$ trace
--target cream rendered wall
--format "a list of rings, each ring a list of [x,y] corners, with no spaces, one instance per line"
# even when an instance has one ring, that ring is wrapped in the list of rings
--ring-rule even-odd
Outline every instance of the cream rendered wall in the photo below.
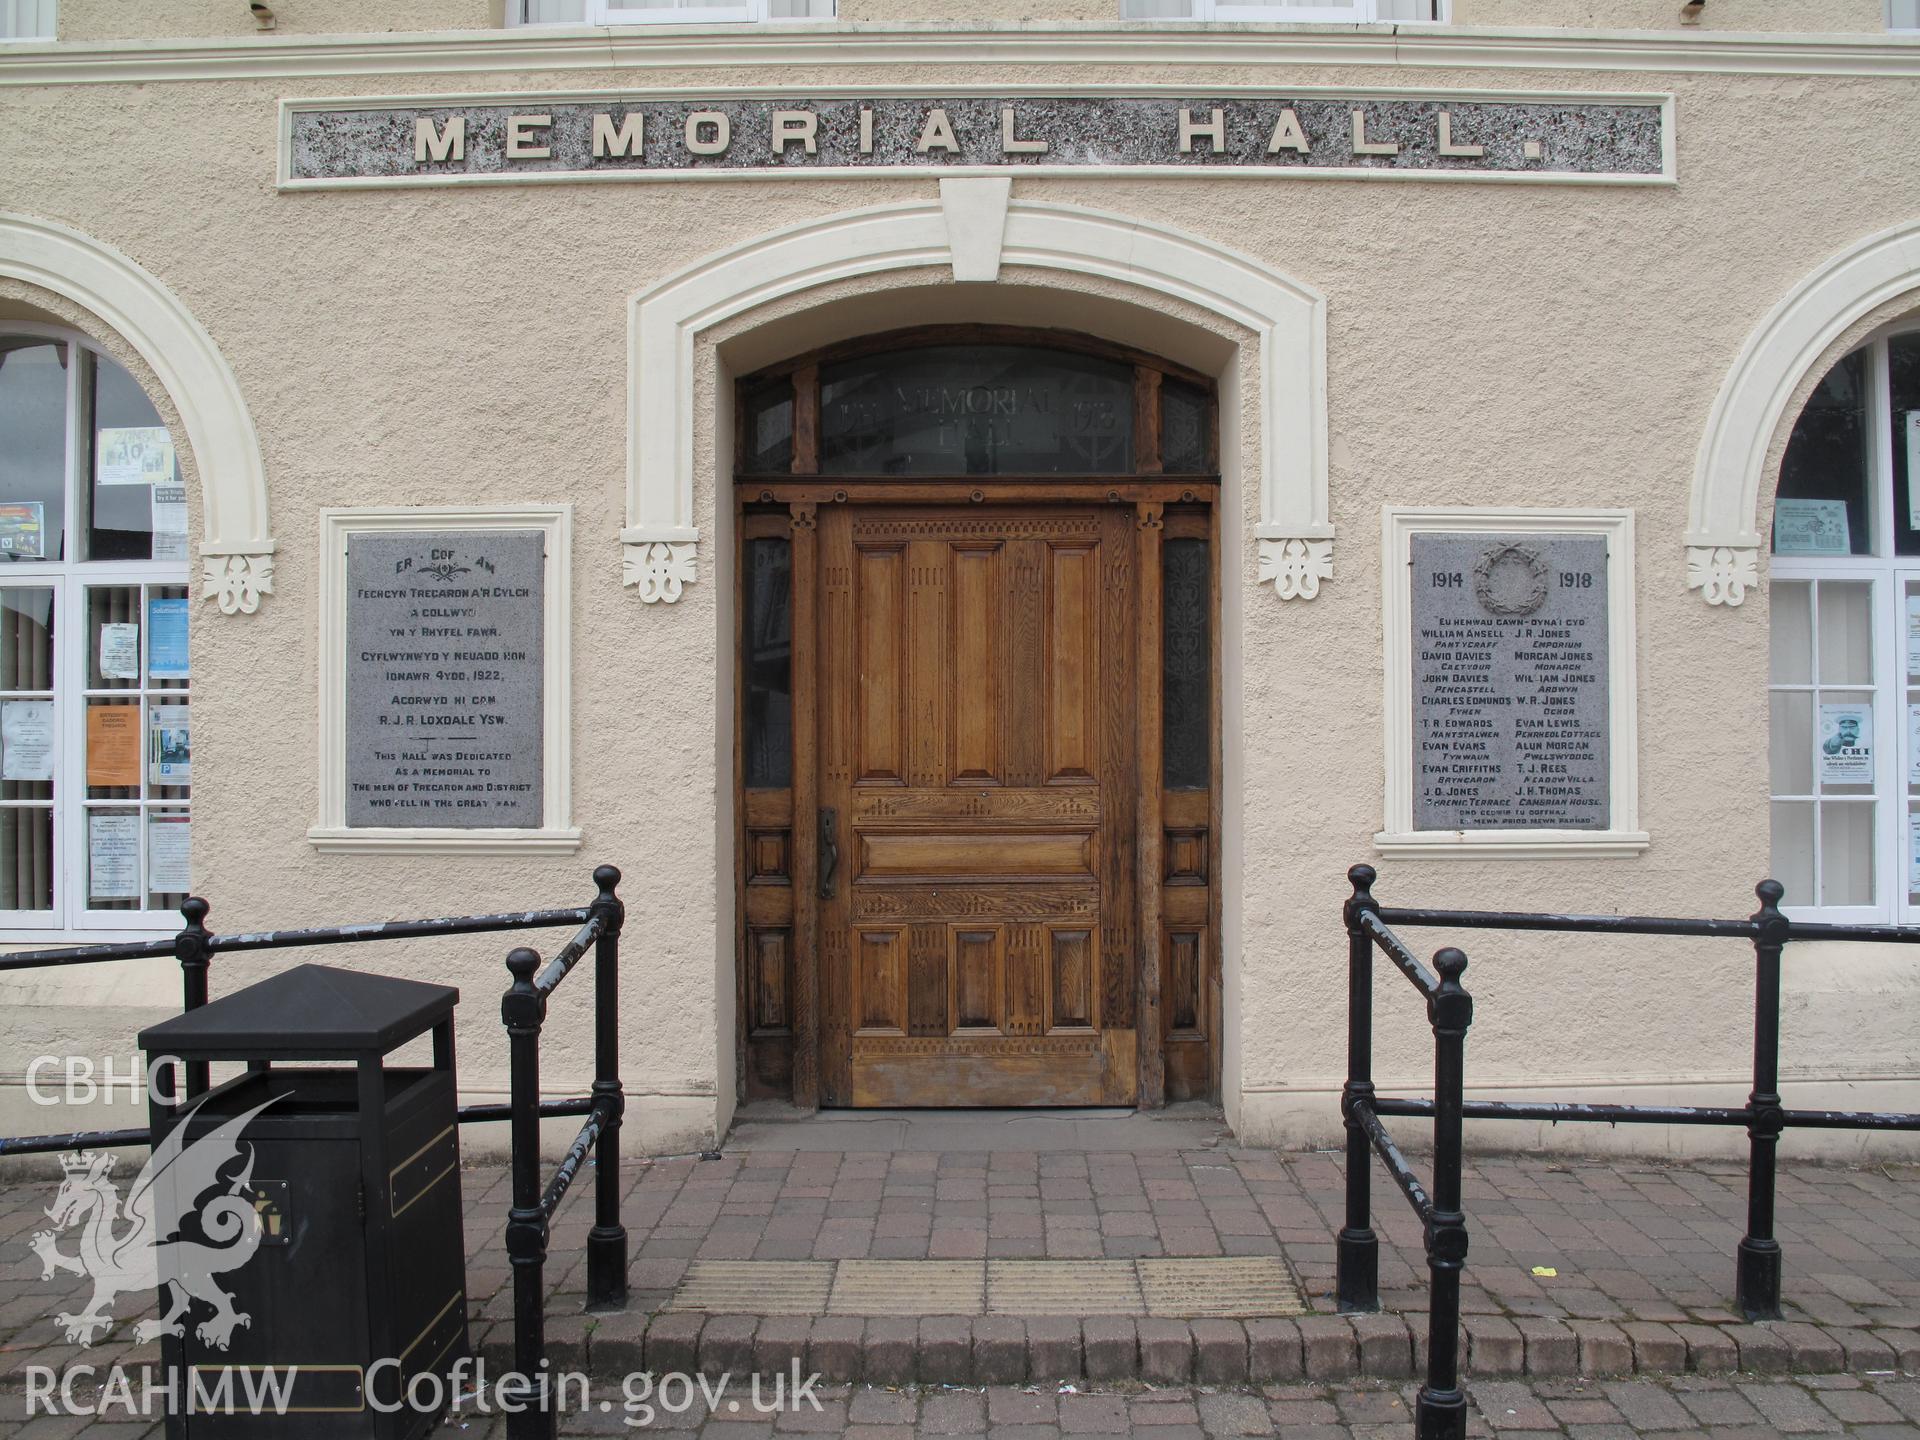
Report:
[[[1617,30],[1724,30],[1748,32],[1884,32],[1887,27],[1886,0],[1708,0],[1695,25],[1682,27],[1679,18],[1683,0],[1452,0],[1452,24],[1470,26],[1564,27]]]
[[[57,218],[123,250],[180,294],[226,353],[259,427],[280,547],[275,592],[251,618],[196,610],[195,888],[213,899],[218,930],[583,902],[597,861],[629,872],[623,1019],[635,1145],[679,1151],[709,1142],[731,1109],[731,918],[721,680],[729,659],[714,350],[705,347],[695,465],[702,576],[677,605],[645,607],[618,583],[625,475],[627,297],[704,254],[808,217],[934,193],[925,177],[276,194],[269,137],[280,97],[483,90],[484,78],[397,75],[7,89],[0,207]],[[1279,603],[1257,580],[1250,546],[1230,546],[1240,603],[1228,612],[1229,786],[1243,818],[1222,837],[1229,902],[1229,1110],[1250,1142],[1329,1138],[1342,1059],[1344,867],[1367,859],[1382,816],[1379,507],[1389,504],[1631,506],[1637,514],[1643,858],[1577,863],[1405,862],[1386,867],[1379,893],[1390,902],[1743,915],[1767,862],[1764,593],[1737,609],[1709,609],[1683,582],[1687,487],[1713,395],[1744,340],[1778,297],[1835,251],[1920,210],[1920,179],[1901,148],[1920,120],[1920,93],[1904,80],[1490,71],[1297,68],[1298,85],[1675,91],[1682,182],[1676,189],[1021,176],[1014,194],[1140,216],[1251,254],[1328,295],[1335,575],[1313,602]],[[574,815],[586,842],[574,859],[376,858],[314,854],[318,510],[346,504],[483,504],[562,499],[574,505]],[[1750,957],[1738,944],[1545,945],[1535,938],[1467,937],[1478,1009],[1469,1073],[1486,1088],[1621,1081],[1641,1096],[1744,1087]],[[1809,954],[1790,961],[1787,1076],[1852,1084],[1845,1104],[1914,1105],[1920,965]],[[95,971],[0,980],[0,1054],[125,1052],[134,1028],[178,1002],[171,965],[131,974]],[[324,957],[460,985],[462,1074],[470,1094],[497,1093],[505,1070],[497,1014],[505,940],[467,939]],[[1431,1058],[1415,999],[1382,973],[1381,1082],[1419,1085]],[[559,996],[547,1037],[554,1089],[578,1091],[591,1066],[584,983]],[[951,85],[973,79],[951,67],[783,73],[781,84]],[[1126,82],[1128,73],[995,63],[979,81]],[[632,88],[630,74],[516,74],[512,90]],[[722,87],[764,78],[726,69],[648,75],[644,84]],[[1259,84],[1263,73],[1171,68],[1155,80]],[[258,958],[216,963],[216,994],[271,968]],[[1666,1143],[1668,1137],[1560,1131],[1550,1144]],[[1209,323],[1134,295],[1170,336]],[[1250,395],[1259,356],[1215,361]],[[913,323],[929,306],[903,292],[887,323]],[[1249,422],[1234,453],[1247,474],[1262,438]],[[75,163],[77,129],[117,137]],[[1821,153],[1807,157],[1809,88],[1817,100]],[[1059,291],[1084,288],[1050,275],[1008,277]],[[1256,501],[1243,486],[1232,503],[1251,525]]]
[[[261,35],[245,0],[76,0],[57,0],[57,34],[62,41],[84,41]],[[502,0],[269,0],[277,22],[272,34],[327,34],[481,28],[498,24]]]

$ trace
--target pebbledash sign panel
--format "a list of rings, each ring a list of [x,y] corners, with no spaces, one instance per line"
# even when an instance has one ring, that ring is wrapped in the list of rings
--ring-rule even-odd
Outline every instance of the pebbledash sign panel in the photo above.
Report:
[[[1672,97],[1642,95],[1281,91],[1134,91],[1116,92],[879,95],[873,94],[684,92],[282,101],[280,179],[282,189],[617,180],[669,180],[1068,170],[1086,173],[1267,177],[1312,176],[1657,184],[1674,181]]]

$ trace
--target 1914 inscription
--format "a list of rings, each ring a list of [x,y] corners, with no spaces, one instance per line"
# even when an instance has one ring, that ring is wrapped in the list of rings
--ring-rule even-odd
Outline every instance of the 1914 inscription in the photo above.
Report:
[[[359,533],[349,536],[347,561],[346,820],[350,827],[539,828],[543,814],[543,647],[544,533],[534,530]]]
[[[1411,538],[1416,830],[1533,829],[1608,829],[1610,821],[1608,588],[1607,541],[1599,536],[1433,533]]]

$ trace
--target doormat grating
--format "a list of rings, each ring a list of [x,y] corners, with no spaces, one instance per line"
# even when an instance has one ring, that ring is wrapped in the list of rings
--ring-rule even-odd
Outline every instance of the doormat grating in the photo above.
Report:
[[[757,1315],[1122,1315],[1174,1318],[1244,1318],[1307,1314],[1299,1287],[1283,1259],[1273,1257],[1112,1260],[694,1261],[667,1306],[667,1310]]]

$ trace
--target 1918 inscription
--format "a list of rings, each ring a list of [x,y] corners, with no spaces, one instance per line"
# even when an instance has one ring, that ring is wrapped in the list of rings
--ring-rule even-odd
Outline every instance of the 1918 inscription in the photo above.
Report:
[[[1608,829],[1610,799],[1607,541],[1599,536],[1435,533],[1412,536],[1415,830],[1532,829]]]
[[[543,814],[543,645],[544,533],[535,530],[357,533],[349,536],[347,561],[346,820],[353,827],[539,828]]]

